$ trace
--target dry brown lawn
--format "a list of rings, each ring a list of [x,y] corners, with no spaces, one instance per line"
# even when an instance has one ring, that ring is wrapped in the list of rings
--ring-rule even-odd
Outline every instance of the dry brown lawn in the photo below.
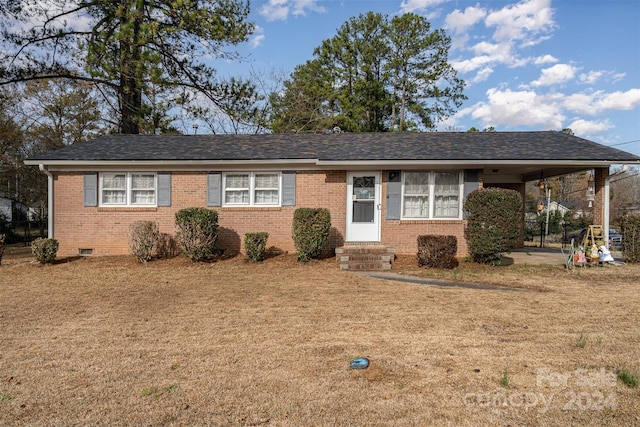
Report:
[[[130,257],[66,259],[49,266],[37,265],[24,249],[9,248],[0,267],[0,425],[271,425],[278,426],[459,425],[640,425],[640,389],[629,387],[615,377],[620,369],[636,375],[640,369],[640,266],[588,268],[565,271],[562,266],[512,266],[496,268],[464,265],[452,272],[420,270],[412,257],[401,257],[393,271],[458,281],[502,285],[527,291],[466,289],[381,280],[339,270],[332,259],[299,265],[291,255],[282,255],[258,264],[246,263],[241,257],[196,265],[181,257],[139,265]],[[357,355],[371,359],[367,370],[352,370],[348,363]]]

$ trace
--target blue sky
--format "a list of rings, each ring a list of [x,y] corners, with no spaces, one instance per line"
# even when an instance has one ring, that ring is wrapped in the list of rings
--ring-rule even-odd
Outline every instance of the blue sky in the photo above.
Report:
[[[238,49],[246,59],[243,63],[232,62],[219,69],[222,74],[244,74],[251,68],[266,75],[274,71],[289,75],[295,66],[312,58],[314,49],[325,39],[332,37],[340,26],[350,18],[371,11],[392,15],[412,12],[427,17],[433,28],[444,28],[452,38],[450,61],[467,84],[465,93],[469,98],[455,116],[439,126],[440,130],[494,127],[499,131],[514,130],[559,130],[569,126],[577,135],[640,155],[640,0],[525,0],[518,2],[500,1],[430,0],[253,0],[250,19],[257,25],[250,41]]]

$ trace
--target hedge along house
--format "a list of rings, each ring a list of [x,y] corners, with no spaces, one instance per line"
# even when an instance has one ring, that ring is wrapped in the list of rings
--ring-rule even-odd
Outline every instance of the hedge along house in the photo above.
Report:
[[[269,232],[268,246],[288,251],[295,251],[291,233],[293,211],[300,207],[324,207],[330,210],[333,227],[328,250],[346,246],[384,246],[398,253],[415,254],[417,249],[416,237],[423,234],[454,235],[458,240],[458,256],[466,255],[464,201],[467,194],[482,187],[498,187],[514,189],[524,194],[525,182],[595,168],[596,197],[593,214],[596,223],[608,224],[608,175],[611,164],[640,164],[640,157],[560,132],[420,133],[339,133],[315,134],[225,135],[111,135],[27,159],[26,164],[37,165],[49,177],[49,237],[59,240],[59,256],[125,254],[129,252],[129,225],[137,220],[153,220],[159,224],[161,232],[174,235],[174,215],[178,210],[189,207],[208,207],[218,210],[220,230],[218,246],[231,252],[241,251],[245,232]]]

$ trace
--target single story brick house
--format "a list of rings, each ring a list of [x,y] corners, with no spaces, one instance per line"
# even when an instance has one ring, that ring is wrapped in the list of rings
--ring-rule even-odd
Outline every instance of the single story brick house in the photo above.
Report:
[[[595,221],[608,225],[608,177],[611,164],[640,164],[640,157],[562,132],[542,132],[348,133],[244,135],[106,135],[94,140],[30,158],[24,163],[38,166],[49,177],[49,236],[59,240],[59,256],[72,256],[80,254],[112,255],[129,253],[129,225],[137,220],[155,220],[163,233],[175,234],[174,215],[178,210],[189,207],[207,207],[219,211],[219,247],[231,251],[241,251],[245,232],[269,232],[268,246],[287,251],[295,251],[291,235],[293,212],[298,207],[323,207],[331,210],[332,234],[328,250],[346,245],[375,244],[391,248],[397,253],[416,254],[416,236],[423,234],[455,235],[458,239],[458,256],[466,255],[464,201],[467,194],[482,187],[498,187],[514,189],[524,194],[525,182],[594,168],[596,180]]]

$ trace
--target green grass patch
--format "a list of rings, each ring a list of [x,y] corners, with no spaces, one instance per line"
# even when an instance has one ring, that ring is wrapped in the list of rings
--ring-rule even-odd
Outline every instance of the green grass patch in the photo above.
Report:
[[[637,372],[625,368],[617,371],[617,378],[623,382],[627,387],[634,388],[638,388],[639,381]]]
[[[509,371],[505,369],[501,378],[500,383],[502,387],[507,388],[509,387],[510,381],[510,377],[508,372]]]

